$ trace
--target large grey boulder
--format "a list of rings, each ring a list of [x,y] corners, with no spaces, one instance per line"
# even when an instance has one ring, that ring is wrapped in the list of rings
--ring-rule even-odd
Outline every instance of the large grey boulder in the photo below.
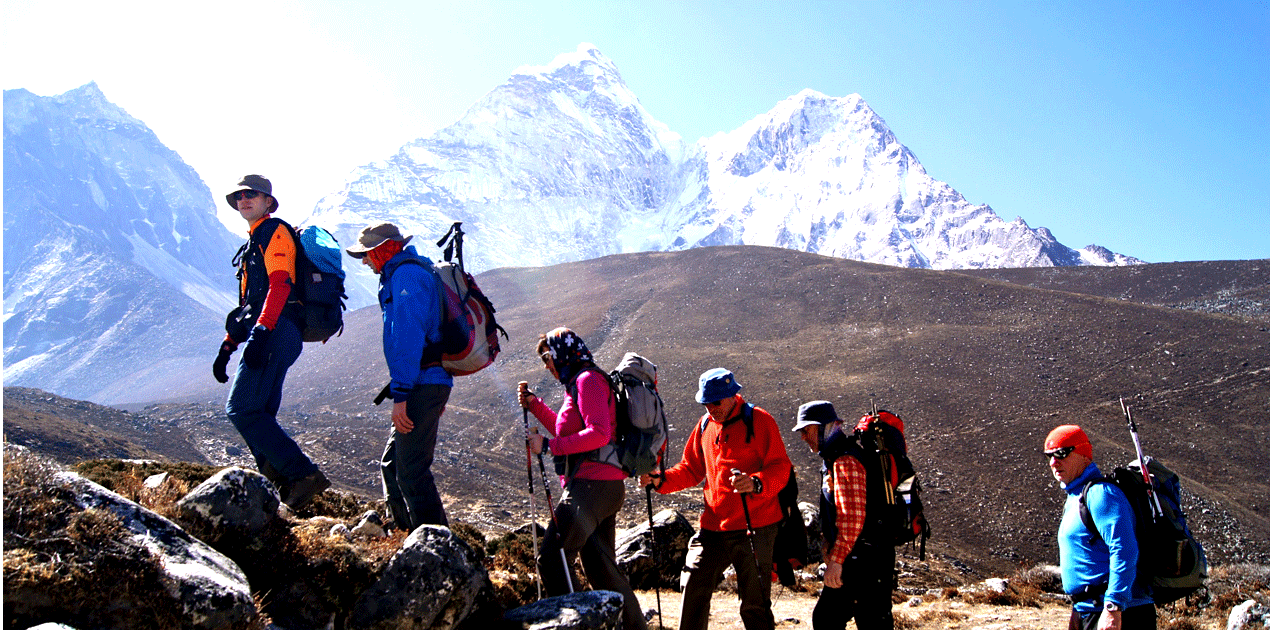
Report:
[[[595,590],[548,598],[508,611],[504,616],[504,620],[525,630],[615,630],[621,627],[623,599],[618,592]]]
[[[407,537],[401,550],[392,558],[380,579],[358,598],[347,625],[350,630],[452,630],[472,612],[481,593],[491,589],[487,573],[473,549],[445,527],[425,525],[418,528]]]
[[[278,518],[279,496],[274,486],[262,474],[237,467],[230,467],[220,471],[192,490],[176,504],[180,520],[215,538],[230,536],[237,538],[254,539]]]
[[[651,534],[648,522],[643,522],[621,533],[616,542],[616,553],[618,565],[630,581],[633,588],[646,590],[658,587],[673,587],[678,584],[680,573],[685,561],[689,542],[694,533],[693,525],[679,512],[671,509],[665,509],[654,516]]]
[[[803,519],[808,539],[808,550],[807,565],[812,566],[823,561],[823,540],[820,523],[819,505],[808,502],[799,502],[798,507]]]
[[[123,547],[125,556],[136,558],[135,573],[144,574],[157,566],[159,590],[140,591],[118,587],[120,575],[100,575],[101,584],[83,584],[82,588],[111,593],[110,610],[87,610],[83,601],[49,601],[49,593],[38,588],[5,589],[5,615],[20,618],[40,615],[40,610],[51,607],[63,618],[66,612],[92,619],[94,628],[127,628],[150,627],[154,619],[174,613],[179,616],[181,628],[216,630],[245,627],[258,614],[246,579],[240,568],[223,555],[187,533],[171,521],[74,473],[62,472],[50,476],[51,485],[63,490],[68,502],[85,513],[107,513],[117,520],[121,530],[111,543]]]
[[[1250,599],[1232,609],[1227,622],[1226,630],[1248,630],[1259,627],[1263,628],[1270,627],[1270,608]]]

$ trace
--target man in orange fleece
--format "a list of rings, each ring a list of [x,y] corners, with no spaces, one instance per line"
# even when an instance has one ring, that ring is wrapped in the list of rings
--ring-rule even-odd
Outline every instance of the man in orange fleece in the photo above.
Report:
[[[705,480],[704,495],[705,505],[698,532],[690,542],[682,578],[683,593],[679,630],[707,630],[711,595],[729,564],[735,568],[741,601],[740,614],[746,630],[771,630],[775,625],[770,602],[773,548],[782,512],[777,495],[787,482],[792,466],[775,420],[764,410],[748,404],[738,393],[741,388],[731,371],[719,367],[701,374],[696,400],[707,410],[688,438],[681,461],[662,476],[642,475],[641,485],[653,484],[661,495],[693,487]]]

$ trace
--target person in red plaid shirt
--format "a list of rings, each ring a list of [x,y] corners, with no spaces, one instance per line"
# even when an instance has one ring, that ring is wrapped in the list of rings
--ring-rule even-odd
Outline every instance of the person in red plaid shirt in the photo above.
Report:
[[[881,470],[875,458],[865,457],[855,438],[854,431],[845,431],[831,403],[824,401],[811,401],[800,406],[794,429],[813,452],[823,458],[820,510],[821,527],[825,538],[824,556],[825,562],[824,585],[813,613],[813,630],[842,630],[853,617],[859,630],[892,629],[894,624],[891,609],[895,559],[894,548],[885,537],[880,527],[879,514],[870,514],[869,505],[881,505]]]

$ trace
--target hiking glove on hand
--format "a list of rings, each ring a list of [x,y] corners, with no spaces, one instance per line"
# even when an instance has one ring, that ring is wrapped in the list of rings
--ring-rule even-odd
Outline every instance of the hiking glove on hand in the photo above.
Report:
[[[226,340],[221,346],[218,355],[213,364],[212,371],[213,375],[217,382],[222,383],[226,383],[229,378],[226,372],[226,368],[230,357],[236,348],[236,344]]]
[[[243,361],[249,368],[256,369],[262,368],[266,363],[268,356],[268,343],[271,330],[261,325],[258,325],[253,328],[246,345],[243,356]]]

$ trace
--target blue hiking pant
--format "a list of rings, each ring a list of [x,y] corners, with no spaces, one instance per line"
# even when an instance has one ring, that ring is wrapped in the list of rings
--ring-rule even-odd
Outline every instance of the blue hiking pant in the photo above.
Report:
[[[381,459],[382,481],[385,499],[392,517],[399,528],[410,531],[424,524],[448,526],[444,508],[430,468],[433,462],[439,424],[451,391],[450,385],[416,385],[407,402],[407,416],[415,425],[409,433],[392,432]]]
[[[268,357],[264,366],[254,369],[239,361],[225,409],[227,415],[244,439],[262,472],[270,468],[287,483],[294,483],[319,469],[301,450],[294,440],[278,425],[277,416],[281,401],[283,385],[287,371],[301,354],[302,340],[299,330],[289,318],[281,317],[267,340]]]

